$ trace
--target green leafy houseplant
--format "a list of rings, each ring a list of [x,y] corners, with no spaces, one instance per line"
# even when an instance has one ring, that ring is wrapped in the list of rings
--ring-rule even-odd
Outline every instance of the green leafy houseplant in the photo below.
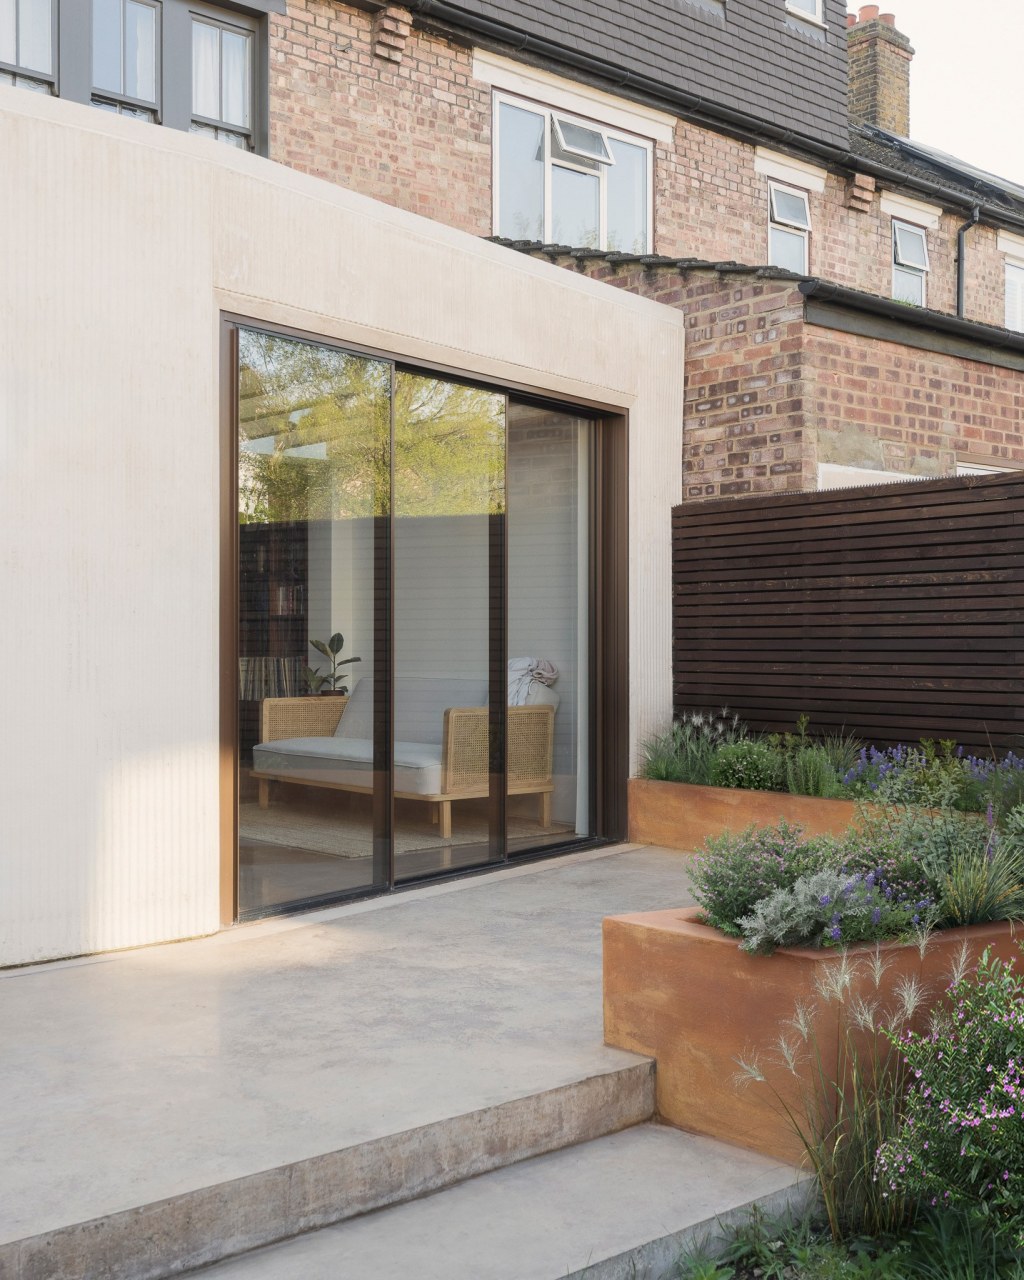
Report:
[[[309,644],[332,663],[329,672],[324,672],[317,668],[306,667],[306,678],[312,693],[325,693],[347,694],[348,688],[344,681],[348,677],[339,668],[361,661],[360,657],[342,659],[338,657],[344,646],[344,636],[340,633],[334,633],[327,641],[311,640]]]

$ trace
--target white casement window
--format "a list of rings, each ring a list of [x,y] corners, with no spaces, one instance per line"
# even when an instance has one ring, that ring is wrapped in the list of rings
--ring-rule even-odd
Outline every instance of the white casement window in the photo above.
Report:
[[[893,218],[892,228],[893,236],[893,299],[922,306],[926,305],[926,282],[929,265],[926,229]]]
[[[45,93],[54,92],[54,11],[53,0],[0,0],[0,83]]]
[[[652,142],[573,115],[502,94],[494,94],[494,233],[506,238],[633,253],[650,253],[652,238]]]
[[[799,274],[807,274],[809,236],[811,227],[808,194],[804,191],[772,181],[769,181],[769,208],[770,216],[768,261],[770,265],[781,267]]]
[[[252,145],[252,86],[253,38],[251,32],[211,18],[192,16],[192,132],[206,135],[233,146],[249,150]]]
[[[1024,262],[1015,263],[1007,261],[1005,265],[1005,328],[1024,333]]]
[[[159,114],[158,58],[160,14],[159,4],[146,0],[93,0],[93,104],[106,110],[155,122]]]
[[[823,0],[785,0],[786,9],[790,12],[823,24]]]

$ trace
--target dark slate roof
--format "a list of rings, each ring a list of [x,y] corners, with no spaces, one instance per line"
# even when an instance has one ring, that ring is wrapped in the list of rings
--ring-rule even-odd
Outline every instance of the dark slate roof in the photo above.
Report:
[[[669,269],[681,271],[709,271],[757,276],[762,279],[801,282],[813,279],[808,276],[794,273],[779,267],[767,265],[754,266],[733,261],[714,261],[690,257],[677,258],[665,255],[628,253],[575,247],[570,245],[546,244],[539,241],[515,240],[498,236],[485,237],[492,242],[530,256],[556,258],[570,257],[581,263],[590,260],[601,260],[612,266],[640,265],[650,270]]]
[[[623,71],[652,80],[670,90],[683,91],[704,99],[710,112],[717,105],[836,147],[847,146],[845,0],[824,0],[828,21],[825,30],[788,14],[783,0],[608,0],[449,0],[450,7],[610,64]]]
[[[959,202],[976,200],[985,204],[990,211],[1004,210],[1010,217],[1024,218],[1024,188],[934,148],[897,136],[874,126],[850,125],[850,148],[854,155],[874,163],[883,165],[905,175],[910,185],[917,181],[938,185],[951,194],[960,198]]]

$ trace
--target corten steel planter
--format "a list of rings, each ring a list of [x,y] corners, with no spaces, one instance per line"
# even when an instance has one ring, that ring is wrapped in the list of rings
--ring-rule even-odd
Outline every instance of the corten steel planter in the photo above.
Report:
[[[741,950],[737,940],[696,922],[700,908],[678,909],[608,918],[604,921],[604,1011],[606,1044],[655,1057],[657,1111],[668,1123],[796,1163],[802,1155],[800,1144],[765,1084],[737,1084],[738,1057],[759,1053],[764,1065],[798,1003],[816,1003],[815,983],[825,967],[840,964],[841,956],[832,950],[782,949],[771,956],[753,956]],[[866,963],[874,947],[851,948],[850,959],[860,961],[852,992],[892,1006],[899,978],[914,976],[925,984],[928,994],[913,1025],[920,1029],[927,1025],[928,1010],[947,988],[950,966],[964,939],[976,959],[986,947],[1005,961],[1020,955],[1014,932],[1024,938],[1024,929],[1005,923],[934,932],[923,960],[916,944],[886,943],[881,948],[888,967],[877,992]],[[836,1003],[826,1004],[818,998],[816,1033],[828,1078],[835,1078],[839,1012]],[[764,1072],[795,1109],[807,1086],[778,1063]],[[810,1064],[804,1065],[804,1082],[810,1081]]]
[[[692,852],[701,849],[706,839],[729,831],[738,833],[750,826],[776,825],[781,821],[800,826],[806,835],[840,835],[855,823],[858,805],[855,801],[816,798],[773,792],[711,787],[631,778],[629,785],[629,840],[636,843],[647,843]]]

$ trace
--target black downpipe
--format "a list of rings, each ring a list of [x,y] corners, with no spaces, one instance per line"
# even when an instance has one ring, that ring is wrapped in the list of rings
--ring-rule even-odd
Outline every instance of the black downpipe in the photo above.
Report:
[[[966,271],[966,242],[967,232],[981,220],[981,206],[975,206],[968,221],[963,224],[958,230],[957,269],[957,316],[962,319],[965,315]]]

